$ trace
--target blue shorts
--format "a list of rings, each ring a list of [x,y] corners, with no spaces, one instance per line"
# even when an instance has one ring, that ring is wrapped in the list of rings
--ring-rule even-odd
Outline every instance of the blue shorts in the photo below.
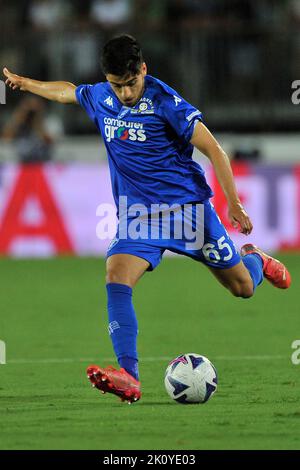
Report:
[[[174,211],[168,211],[162,214],[169,216],[151,219],[150,223],[142,217],[137,224],[137,218],[125,220],[125,228],[129,229],[124,231],[124,221],[122,227],[120,220],[116,236],[108,246],[107,257],[117,254],[130,254],[147,260],[150,264],[148,271],[152,271],[160,262],[165,250],[190,257],[214,268],[227,269],[239,263],[241,258],[234,244],[220,220],[211,202],[208,200],[201,203],[192,203],[180,206]]]

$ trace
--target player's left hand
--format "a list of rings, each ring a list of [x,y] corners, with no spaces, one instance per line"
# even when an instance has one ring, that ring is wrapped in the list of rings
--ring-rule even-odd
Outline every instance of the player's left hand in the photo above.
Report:
[[[248,215],[240,202],[236,202],[236,203],[229,205],[228,216],[231,223],[234,228],[239,230],[242,234],[248,235],[252,232],[253,226],[251,221]]]

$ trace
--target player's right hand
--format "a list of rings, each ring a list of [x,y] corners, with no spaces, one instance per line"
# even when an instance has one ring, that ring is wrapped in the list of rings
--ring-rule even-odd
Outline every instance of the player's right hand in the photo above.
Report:
[[[7,79],[5,82],[6,86],[7,85],[14,90],[19,89],[23,91],[25,91],[24,84],[24,77],[22,77],[18,75],[11,73],[6,67],[3,69],[3,73]]]
[[[229,204],[228,213],[229,219],[233,227],[237,229],[242,233],[246,235],[248,235],[252,232],[253,228],[253,225],[250,218],[240,202],[236,202],[233,204]]]

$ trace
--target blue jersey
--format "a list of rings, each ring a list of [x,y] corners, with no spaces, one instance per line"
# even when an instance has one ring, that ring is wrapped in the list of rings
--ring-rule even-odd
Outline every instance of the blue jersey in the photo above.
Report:
[[[145,78],[145,89],[142,97],[133,108],[124,106],[118,99],[108,82],[100,83],[93,85],[80,85],[76,90],[76,96],[79,103],[86,111],[96,125],[103,137],[107,151],[114,199],[118,208],[119,196],[126,196],[128,206],[134,204],[142,204],[149,208],[154,204],[184,204],[190,202],[203,201],[214,195],[207,183],[201,166],[192,159],[193,147],[190,143],[196,122],[202,121],[202,113],[180,97],[177,92],[161,81],[147,74]]]

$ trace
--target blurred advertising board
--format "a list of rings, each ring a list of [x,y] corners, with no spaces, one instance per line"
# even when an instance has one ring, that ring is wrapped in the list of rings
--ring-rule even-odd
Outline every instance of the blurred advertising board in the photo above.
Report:
[[[25,165],[4,164],[0,168],[0,254],[15,257],[45,257],[66,254],[85,256],[104,255],[109,244],[114,235],[116,220],[115,211],[110,211],[108,215],[111,219],[109,235],[101,239],[97,228],[107,215],[105,207],[114,208],[108,166],[104,163],[63,163],[65,164]],[[236,163],[233,167],[236,182],[240,197],[253,222],[254,229],[249,238],[233,230],[228,221],[225,200],[211,167],[206,167],[206,176],[215,193],[213,202],[230,235],[239,247],[249,240],[267,250],[300,250],[300,165],[277,166]]]

